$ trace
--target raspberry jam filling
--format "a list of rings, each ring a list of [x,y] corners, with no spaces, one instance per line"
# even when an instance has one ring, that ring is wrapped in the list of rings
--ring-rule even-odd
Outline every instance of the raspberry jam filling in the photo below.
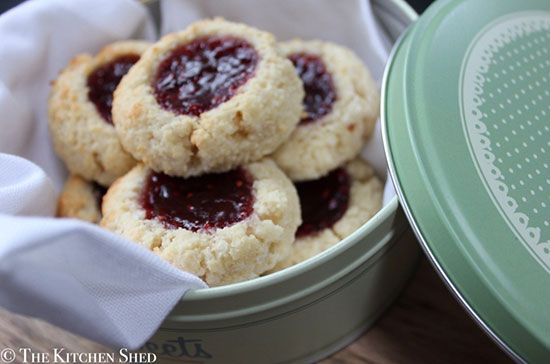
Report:
[[[145,210],[147,219],[156,219],[160,221],[168,228],[184,228],[191,231],[208,230],[227,227],[245,219],[252,214],[254,200],[252,192],[253,180],[244,169],[240,168],[228,172],[216,174],[209,174],[197,177],[185,178],[168,176],[164,174],[152,172],[148,177],[141,195],[141,205]]]
[[[300,124],[306,124],[317,120],[330,112],[336,99],[336,92],[331,75],[327,70],[324,63],[320,57],[314,55],[302,53],[296,53],[288,57],[294,65],[297,72],[303,83],[305,91],[305,97],[303,103],[307,116],[301,119]]]
[[[349,175],[344,169],[338,168],[330,173],[326,176],[316,180],[297,183],[295,185],[299,195],[302,213],[302,224],[298,229],[296,233],[296,237],[303,237],[316,234],[322,231],[323,229],[332,227],[344,214],[348,208],[351,182]]]
[[[122,78],[139,59],[140,57],[134,54],[129,54],[118,57],[112,61],[101,66],[96,69],[88,76],[87,83],[89,89],[88,96],[89,100],[94,103],[98,111],[105,121],[112,125],[113,124],[111,111],[113,98],[113,93]]]
[[[188,115],[197,116],[232,98],[240,87],[248,81],[253,75],[259,58],[253,47],[245,40],[233,37],[210,37],[206,38],[200,38],[177,48],[165,59],[160,64],[153,84],[156,100],[164,109],[169,110],[179,115]]]
[[[103,198],[107,191],[107,188],[104,187],[100,185],[93,181],[92,186],[92,193],[96,201],[97,206],[100,211],[101,211]]]

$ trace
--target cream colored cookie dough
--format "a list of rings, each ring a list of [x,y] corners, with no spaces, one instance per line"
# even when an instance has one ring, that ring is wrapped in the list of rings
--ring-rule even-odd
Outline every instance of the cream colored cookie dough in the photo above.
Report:
[[[299,125],[284,144],[272,155],[274,159],[293,181],[300,181],[316,179],[355,157],[373,132],[375,124],[379,114],[379,96],[376,85],[366,67],[358,57],[349,49],[332,43],[317,41],[292,40],[280,43],[281,48],[287,56],[301,53],[319,56],[332,77],[336,95],[336,99],[330,112],[315,121]]]
[[[92,182],[91,183],[76,175],[69,177],[60,195],[58,203],[57,215],[60,217],[74,218],[84,220],[96,224],[100,222],[102,216],[100,207],[102,196],[105,192],[103,187],[96,185]]]
[[[287,258],[277,264],[270,272],[275,272],[296,264],[316,255],[336,244],[359,228],[379,211],[382,206],[382,201],[383,187],[381,182],[374,174],[372,167],[362,160],[358,158],[347,163],[345,169],[348,173],[351,179],[351,183],[350,196],[348,208],[344,214],[331,228],[327,228],[313,235],[297,238],[292,246],[291,251]]]
[[[117,178],[125,173],[135,165],[135,159],[121,147],[115,128],[103,119],[93,102],[88,97],[89,88],[87,84],[88,76],[99,67],[121,56],[132,54],[139,55],[149,47],[150,43],[142,41],[126,41],[111,44],[105,47],[94,57],[88,54],[81,54],[74,57],[53,83],[48,106],[50,135],[56,152],[66,164],[71,173],[80,175],[88,180],[93,180],[105,186],[109,185]]]
[[[240,23],[233,23],[218,18],[194,23],[182,32],[166,35],[149,49],[123,79],[116,91],[113,107],[114,123],[123,145],[134,157],[154,169],[171,175],[192,176],[207,172],[218,172],[225,171],[242,164],[257,160],[277,149],[294,129],[299,120],[303,88],[291,62],[281,55],[273,36]],[[252,45],[259,57],[253,76],[240,86],[232,98],[197,116],[176,114],[160,106],[155,97],[153,84],[159,64],[175,49],[198,38],[211,36],[232,37],[240,38]]]
[[[292,183],[271,159],[266,159],[242,167],[253,177],[252,189],[255,200],[252,214],[247,218],[232,225],[212,231],[191,231],[184,228],[168,228],[157,219],[147,219],[145,210],[140,206],[140,196],[151,170],[140,163],[126,175],[115,182],[104,198],[102,226],[135,242],[154,252],[175,266],[198,276],[211,286],[219,286],[255,278],[272,267],[287,256],[297,228],[301,222],[298,196]]]

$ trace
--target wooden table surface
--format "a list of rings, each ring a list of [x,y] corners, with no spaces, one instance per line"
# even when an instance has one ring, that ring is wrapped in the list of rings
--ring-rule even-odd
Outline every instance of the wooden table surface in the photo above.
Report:
[[[321,362],[323,364],[348,363],[513,363],[482,331],[469,317],[448,291],[426,259],[423,258],[413,278],[403,293],[394,304],[371,329],[349,346]],[[6,347],[16,348],[29,347],[34,351],[51,352],[53,347],[63,347],[69,352],[82,352],[109,351],[105,347],[62,330],[39,320],[19,316],[0,309],[0,350]]]

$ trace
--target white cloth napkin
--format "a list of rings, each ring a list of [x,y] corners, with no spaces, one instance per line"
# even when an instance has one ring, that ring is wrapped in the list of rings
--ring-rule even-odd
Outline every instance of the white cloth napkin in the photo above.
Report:
[[[136,38],[153,40],[155,36],[153,23],[145,7],[132,0],[82,0],[69,2],[62,0],[38,0],[28,2],[0,16],[0,176],[0,305],[15,312],[38,317],[71,331],[113,347],[138,348],[152,335],[169,312],[187,290],[207,287],[199,278],[175,268],[140,246],[93,225],[75,220],[53,218],[57,195],[67,178],[66,170],[53,151],[48,134],[46,108],[50,82],[75,54],[82,52],[96,53],[102,46],[117,40]],[[236,0],[226,1],[202,0],[166,0],[161,4],[162,32],[180,30],[196,19],[220,15],[230,20],[242,21],[275,33],[281,40],[299,36],[306,39],[317,38],[334,41],[350,46],[362,57],[379,82],[390,45],[384,34],[378,30],[368,2],[360,0]],[[379,134],[375,136],[362,154],[377,167],[378,175],[385,175],[386,169]],[[387,187],[385,201],[394,196]]]
[[[107,43],[128,38],[155,39],[155,34],[152,21],[144,7],[131,0],[72,1],[56,0],[28,2],[0,16],[0,137],[0,152],[20,155],[28,159],[0,153],[0,304],[13,312],[39,317],[68,330],[113,347],[138,348],[149,338],[187,289],[207,287],[200,279],[177,269],[143,248],[91,224],[75,220],[51,218],[55,212],[56,196],[54,189],[60,190],[66,178],[66,171],[55,155],[48,135],[46,109],[50,82],[75,54],[82,52],[96,52]]]

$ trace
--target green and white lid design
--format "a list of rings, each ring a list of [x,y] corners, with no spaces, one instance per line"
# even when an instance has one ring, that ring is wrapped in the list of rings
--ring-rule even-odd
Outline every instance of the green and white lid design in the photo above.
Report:
[[[502,17],[491,23],[478,34],[471,44],[464,59],[461,72],[460,91],[461,118],[472,158],[476,165],[479,175],[498,210],[518,239],[541,265],[550,273],[550,122],[550,22],[550,12],[521,12]]]
[[[404,208],[426,251],[453,291],[483,328],[518,361],[550,363],[550,180],[550,1],[544,0],[439,0],[420,19],[397,46],[387,70],[382,93],[385,145],[392,176]]]

